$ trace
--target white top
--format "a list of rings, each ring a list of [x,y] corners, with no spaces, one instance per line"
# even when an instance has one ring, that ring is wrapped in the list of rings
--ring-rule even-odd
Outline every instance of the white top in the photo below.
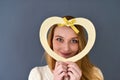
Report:
[[[29,75],[28,80],[53,80],[53,74],[49,68],[47,64],[46,66],[38,67],[34,67],[31,71]],[[97,70],[100,74],[102,78],[103,78],[103,75],[100,69],[95,67],[94,66],[95,70]],[[103,80],[105,79],[101,79]]]
[[[37,67],[33,68],[30,73],[28,79],[29,80],[53,80],[53,75],[48,66],[46,65],[47,66]]]

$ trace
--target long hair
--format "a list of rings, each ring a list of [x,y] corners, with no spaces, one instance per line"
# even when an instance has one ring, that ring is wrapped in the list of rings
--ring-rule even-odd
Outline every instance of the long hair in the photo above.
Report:
[[[98,72],[94,70],[93,66],[94,67],[95,67],[90,61],[88,55],[85,56],[81,59],[76,62],[76,63],[79,67],[82,72],[82,76],[81,80],[102,80],[101,77],[100,77]],[[79,31],[79,33],[77,34],[79,38],[79,52],[83,50],[85,48],[86,44],[87,40],[86,42],[85,32],[84,28],[80,25],[74,25]],[[48,55],[46,51],[45,53],[46,61],[48,65],[52,72],[53,69],[54,71],[56,60],[52,58],[49,54]],[[54,33],[54,29],[59,25],[56,24],[52,26],[49,31],[48,36],[48,43],[51,48],[52,50],[53,48],[52,41]],[[67,20],[73,19],[75,17],[69,16],[63,16],[66,17]]]

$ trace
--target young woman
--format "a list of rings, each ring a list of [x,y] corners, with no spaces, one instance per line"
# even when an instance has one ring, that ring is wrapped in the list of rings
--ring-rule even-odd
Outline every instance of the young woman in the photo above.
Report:
[[[74,63],[75,62],[63,62],[54,60],[50,55],[45,52],[46,60],[48,65],[40,67],[36,67],[32,69],[29,76],[29,80],[103,80],[103,76],[102,73],[99,68],[98,68],[91,63],[89,59],[88,55],[87,55],[81,59]],[[69,58],[77,54],[81,51],[83,50],[86,45],[86,40],[84,30],[82,26],[78,25],[74,25],[79,31],[79,33],[76,33],[71,27],[71,26],[55,24],[51,28],[48,35],[48,42],[52,50],[57,54],[65,58]],[[68,20],[73,19],[73,17],[71,16],[66,16],[64,17]]]

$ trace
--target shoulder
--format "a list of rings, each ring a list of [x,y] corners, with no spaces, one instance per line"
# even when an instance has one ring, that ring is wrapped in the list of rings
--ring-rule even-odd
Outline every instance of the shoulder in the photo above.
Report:
[[[97,67],[93,67],[93,69],[94,75],[95,75],[102,80],[104,80],[103,74],[101,70],[99,70],[101,69]]]
[[[28,80],[42,80],[42,77],[45,75],[43,75],[46,70],[48,70],[48,66],[43,66],[39,67],[35,67],[31,70],[29,75]]]

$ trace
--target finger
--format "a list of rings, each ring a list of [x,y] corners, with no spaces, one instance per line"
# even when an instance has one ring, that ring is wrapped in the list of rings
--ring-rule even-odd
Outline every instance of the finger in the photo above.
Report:
[[[72,62],[67,62],[68,66],[68,67],[72,67],[78,69],[80,69],[76,63]]]
[[[62,73],[58,75],[54,75],[54,80],[63,80],[66,74],[64,71],[63,73]]]
[[[64,64],[60,62],[56,62],[56,65],[54,71],[55,73],[60,74],[63,72],[67,72],[67,66],[63,65]]]
[[[59,76],[59,77],[63,77],[61,78],[67,77],[67,73],[66,72],[62,72]]]
[[[67,66],[67,63],[59,61],[58,62],[59,65],[63,65]]]
[[[58,60],[55,65],[56,68],[59,64]]]
[[[56,70],[57,73],[60,74],[63,72],[67,72],[67,68],[61,65],[59,65]]]
[[[80,80],[81,78],[81,76],[76,74],[71,73],[73,72],[68,72],[68,74],[70,78],[70,80]]]
[[[70,67],[69,69],[68,67],[68,72],[72,73],[74,76],[81,76],[82,75],[81,71],[78,71],[74,68]]]
[[[55,67],[60,66],[58,65],[62,65],[67,66],[67,63],[59,61],[57,61]]]
[[[67,76],[66,77],[65,76],[63,80],[70,80],[70,78],[71,77]]]
[[[82,76],[82,72],[76,63],[71,62],[67,62],[68,66],[68,71],[71,75],[72,73],[72,77],[75,76],[75,78],[78,78]]]
[[[72,62],[68,62],[68,70],[74,72],[72,73],[76,73],[81,74],[81,71],[77,64]]]
[[[72,72],[68,72],[68,73],[70,80],[77,80],[75,77],[75,76]],[[80,79],[79,78],[79,80],[80,80]]]

